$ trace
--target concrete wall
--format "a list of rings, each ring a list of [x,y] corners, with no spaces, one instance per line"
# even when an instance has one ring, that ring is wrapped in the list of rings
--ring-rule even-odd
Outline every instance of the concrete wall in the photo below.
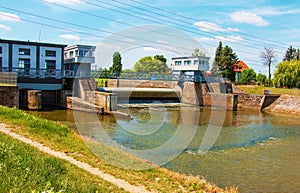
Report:
[[[176,88],[178,85],[177,81],[160,81],[142,80],[133,80],[119,79],[119,87],[130,87],[147,88]],[[117,79],[109,79],[108,83],[108,87],[117,87]]]
[[[212,93],[210,92],[211,90],[207,84],[196,83],[190,82],[185,82],[184,84],[181,101],[182,103],[195,105],[204,106],[219,107],[231,109],[235,110],[237,107],[237,99],[238,99],[237,95],[230,94],[216,93]]]
[[[100,107],[103,107],[105,112],[115,111],[117,108],[117,95],[112,93],[101,92],[95,91],[88,91],[86,92],[85,93],[85,100],[88,102]]]
[[[269,106],[263,109],[265,111],[271,112],[282,113],[291,114],[300,115],[300,96],[292,96],[282,95]]]
[[[19,106],[19,91],[17,86],[0,86],[0,105],[1,105],[9,107],[14,107],[18,108]]]

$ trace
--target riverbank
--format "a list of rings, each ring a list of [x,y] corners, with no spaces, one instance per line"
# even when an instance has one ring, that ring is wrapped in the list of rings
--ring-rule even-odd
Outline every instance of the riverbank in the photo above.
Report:
[[[281,113],[295,115],[300,115],[300,107],[299,109],[300,103],[300,90],[298,89],[277,88],[258,86],[248,85],[246,86],[235,86],[234,89],[237,93],[242,93],[250,95],[255,95],[260,96],[264,94],[264,90],[269,90],[271,95],[280,95],[280,97],[274,101],[271,105],[263,109],[263,111],[277,113]]]
[[[292,114],[296,115],[300,115],[300,96],[282,95],[275,101],[275,102],[268,107],[264,109],[264,111],[276,113]]]
[[[236,188],[231,188],[228,190],[223,190],[214,185],[207,183],[202,177],[188,176],[166,170],[162,168],[156,168],[143,171],[139,171],[127,170],[111,166],[107,164],[90,152],[90,151],[79,135],[65,126],[54,122],[30,115],[22,111],[8,108],[0,106],[0,121],[10,126],[11,131],[19,134],[43,144],[51,149],[63,152],[67,155],[79,161],[85,162],[93,167],[97,168],[105,173],[124,180],[132,185],[143,186],[149,191],[156,192],[205,192],[237,192]],[[98,143],[97,145],[101,151],[107,151],[107,156],[112,156],[117,154],[111,149],[109,149]],[[123,155],[117,155],[119,156],[128,159],[128,164],[150,164],[140,161],[142,160],[130,159]]]

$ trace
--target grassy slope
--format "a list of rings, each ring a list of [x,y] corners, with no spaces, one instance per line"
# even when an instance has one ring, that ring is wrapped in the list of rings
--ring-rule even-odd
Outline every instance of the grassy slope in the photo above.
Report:
[[[10,137],[0,133],[0,172],[1,178],[0,188],[1,192],[98,192],[125,192],[117,187],[74,166],[67,162],[43,153],[30,146],[11,138]]]
[[[278,88],[271,87],[257,86],[248,85],[244,86],[236,86],[246,92],[248,94],[258,94],[262,95],[264,94],[264,90],[270,90],[270,94],[293,95],[295,95],[300,96],[300,89],[296,89]]]
[[[0,121],[1,121],[14,126],[13,132],[14,131],[46,145],[53,149],[65,152],[69,155],[79,160],[87,163],[117,177],[125,180],[132,184],[137,185],[141,184],[148,188],[149,190],[161,192],[181,192],[184,190],[201,192],[203,189],[207,192],[221,192],[222,190],[214,186],[209,184],[197,177],[181,175],[177,173],[171,172],[161,168],[157,168],[144,171],[140,171],[126,170],[114,167],[107,164],[101,160],[92,153],[90,151],[86,145],[78,135],[65,126],[57,123],[27,114],[25,112],[0,106]],[[98,143],[99,150],[109,152],[109,150]],[[136,164],[136,159],[128,160],[128,164]],[[117,153],[112,151],[112,153],[107,153],[108,157]],[[238,192],[232,188],[232,189],[227,192]],[[122,154],[117,156],[125,157]],[[115,157],[111,158],[115,160]]]

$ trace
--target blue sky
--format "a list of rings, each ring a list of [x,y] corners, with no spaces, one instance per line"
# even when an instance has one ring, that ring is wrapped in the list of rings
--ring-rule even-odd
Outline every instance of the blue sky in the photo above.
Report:
[[[125,68],[130,68],[140,58],[147,55],[163,54],[169,59],[181,55],[190,55],[193,49],[198,47],[209,56],[213,57],[218,43],[221,39],[224,45],[228,45],[233,48],[239,58],[244,61],[257,72],[267,73],[267,67],[263,66],[259,56],[264,46],[273,48],[277,57],[277,62],[281,61],[284,53],[290,44],[300,49],[300,40],[299,36],[300,30],[300,2],[296,1],[266,0],[250,0],[246,1],[234,0],[223,1],[219,0],[210,1],[198,0],[175,0],[171,1],[161,0],[144,1],[140,0],[26,0],[21,3],[17,0],[1,0],[0,9],[0,38],[4,39],[25,40],[57,43],[69,45],[80,44],[96,45],[100,60],[96,63],[101,67],[109,67],[111,55],[115,51],[121,51]],[[121,45],[120,41],[127,44]],[[179,50],[183,47],[187,50]]]

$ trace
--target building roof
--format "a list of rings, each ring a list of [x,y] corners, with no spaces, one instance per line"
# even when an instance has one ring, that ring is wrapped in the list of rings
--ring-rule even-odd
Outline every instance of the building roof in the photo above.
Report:
[[[36,42],[26,41],[12,40],[0,39],[0,43],[16,44],[23,45],[39,46],[52,47],[56,47],[63,48],[67,46],[62,44],[46,43]]]
[[[75,49],[79,48],[77,49],[84,49],[91,50],[95,51],[96,47],[97,46],[85,45],[80,45],[76,44],[76,45],[69,46],[65,48],[65,51]]]
[[[190,59],[203,58],[210,59],[210,57],[202,56],[186,56],[184,57],[174,57],[170,59],[173,60],[177,60],[186,59]]]
[[[246,69],[250,69],[249,68],[243,61],[238,61],[234,66],[234,71],[237,72],[241,72]]]

